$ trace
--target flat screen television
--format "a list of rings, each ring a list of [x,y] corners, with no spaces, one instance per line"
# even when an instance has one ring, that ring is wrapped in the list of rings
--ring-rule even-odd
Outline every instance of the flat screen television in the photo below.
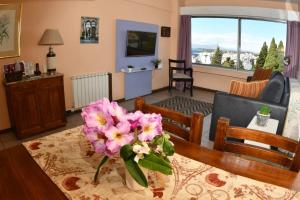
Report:
[[[155,55],[157,33],[151,32],[146,32],[129,30],[128,32],[127,30],[127,39],[126,52],[126,56],[130,57],[131,56],[150,56]]]

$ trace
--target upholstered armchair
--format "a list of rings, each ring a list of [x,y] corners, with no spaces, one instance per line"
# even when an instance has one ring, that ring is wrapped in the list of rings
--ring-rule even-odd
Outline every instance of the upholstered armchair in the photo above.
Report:
[[[287,113],[290,93],[289,79],[284,77],[281,73],[277,72],[278,73],[273,74],[268,82],[260,94],[256,98],[252,98],[223,92],[218,92],[215,94],[213,106],[212,115],[209,138],[212,142],[214,140],[217,122],[220,117],[231,118],[230,125],[233,126],[247,127],[262,105],[267,105],[271,108],[271,118],[279,120],[279,126],[278,124],[277,134],[282,134],[284,126]]]

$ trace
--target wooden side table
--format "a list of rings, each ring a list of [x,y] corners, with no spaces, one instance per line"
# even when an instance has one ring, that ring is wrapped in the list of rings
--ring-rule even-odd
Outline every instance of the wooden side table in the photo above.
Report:
[[[265,126],[259,126],[256,124],[257,116],[254,116],[253,118],[247,127],[247,128],[261,131],[273,134],[276,134],[279,122],[278,120],[270,118]],[[258,142],[247,140],[245,140],[244,143],[249,144],[266,148],[270,149],[270,145],[264,144]]]

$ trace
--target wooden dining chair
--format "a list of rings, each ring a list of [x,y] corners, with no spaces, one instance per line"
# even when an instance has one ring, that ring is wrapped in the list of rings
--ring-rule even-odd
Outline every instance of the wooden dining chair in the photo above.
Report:
[[[169,59],[169,92],[172,93],[173,82],[183,82],[184,84],[184,86],[183,91],[185,92],[187,85],[187,83],[190,83],[190,95],[193,96],[193,69],[191,68],[187,68],[185,60],[177,60]],[[182,67],[178,67],[178,65],[182,65]],[[182,71],[183,73],[180,72]]]
[[[290,169],[292,171],[298,172],[300,167],[300,144],[299,142],[282,136],[251,129],[246,128],[229,126],[229,120],[221,117],[218,121],[214,146],[214,150],[225,151],[258,158],[275,163]],[[240,142],[236,142],[232,139],[249,140],[269,145],[272,147],[276,147],[281,149],[280,151],[265,148]],[[288,153],[283,153],[281,150],[284,150],[292,153],[292,155]],[[230,140],[227,139],[230,138]]]
[[[201,113],[193,113],[192,116],[188,116],[176,111],[175,111],[165,108],[153,105],[147,104],[145,102],[143,98],[139,97],[135,99],[135,110],[139,110],[143,112],[144,113],[153,113],[160,114],[163,118],[162,122],[163,126],[163,129],[169,132],[173,136],[178,137],[187,141],[198,144],[201,144],[201,140],[203,127],[203,123],[204,115]]]

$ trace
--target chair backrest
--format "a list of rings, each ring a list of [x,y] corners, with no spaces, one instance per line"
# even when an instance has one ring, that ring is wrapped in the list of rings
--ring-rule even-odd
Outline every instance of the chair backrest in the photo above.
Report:
[[[169,59],[169,68],[177,68],[178,67],[186,69],[186,64],[185,60],[177,60]]]
[[[266,80],[269,79],[272,74],[272,69],[269,69],[257,68],[254,72],[253,76],[251,80],[252,81]]]
[[[203,121],[204,117],[203,114],[199,113],[193,113],[192,116],[188,116],[183,114],[179,112],[153,105],[146,104],[142,97],[138,97],[135,101],[135,109],[141,111],[145,113],[155,113],[160,114],[163,118],[163,129],[169,132],[175,136],[183,139],[190,142],[198,144],[201,144],[202,131],[203,127]]]
[[[214,146],[214,150],[225,151],[258,158],[264,160],[279,164],[290,169],[290,170],[298,172],[300,167],[300,143],[298,142],[282,136],[264,132],[245,128],[239,127],[235,127],[229,126],[229,120],[221,117],[218,121]],[[237,142],[231,139],[249,140],[269,145],[280,149],[280,151],[276,150],[269,149],[240,142]],[[286,152],[282,152],[283,149]],[[292,153],[287,153],[286,151],[290,152]]]

